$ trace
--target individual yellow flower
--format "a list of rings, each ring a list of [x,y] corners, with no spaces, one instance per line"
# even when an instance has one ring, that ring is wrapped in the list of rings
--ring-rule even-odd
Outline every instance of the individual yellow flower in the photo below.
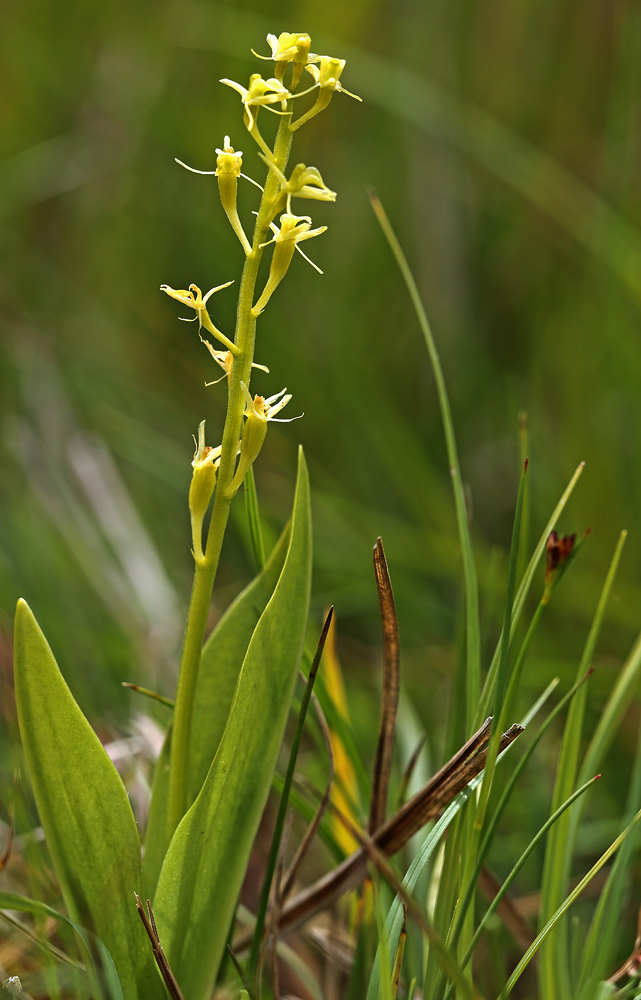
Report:
[[[291,96],[289,92],[278,79],[272,78],[264,80],[259,73],[251,75],[248,88],[226,78],[219,80],[239,93],[244,107],[244,124],[249,132],[268,158],[272,158],[273,154],[263,139],[258,129],[257,122],[258,112],[262,106],[275,113],[282,113],[269,106],[279,102],[283,104]]]
[[[229,136],[224,136],[223,149],[216,148],[217,158],[217,165],[215,170],[211,171],[199,170],[188,165],[176,157],[176,162],[191,172],[202,175],[212,175],[217,177],[221,202],[234,231],[242,245],[246,256],[251,255],[251,247],[238,216],[237,205],[237,191],[238,177],[242,177],[262,190],[262,186],[241,171],[243,151],[235,151],[231,145]]]
[[[182,321],[190,322],[198,320],[199,330],[203,327],[225,345],[228,350],[235,355],[239,353],[238,348],[220,331],[214,325],[207,310],[206,305],[209,299],[214,293],[232,285],[233,280],[209,290],[204,297],[199,287],[192,283],[188,290],[180,289],[175,289],[167,285],[161,285],[160,289],[178,301],[196,311],[196,316],[192,319],[180,317]]]
[[[306,64],[305,69],[312,75],[319,90],[317,100],[312,108],[289,126],[290,130],[294,131],[327,107],[332,97],[335,92],[343,92],[357,100],[362,101],[360,97],[346,90],[340,82],[340,77],[345,66],[347,60],[326,56],[315,56]]]
[[[267,41],[271,50],[271,57],[264,56],[252,51],[259,58],[267,60],[272,59],[275,63],[275,77],[282,82],[288,63],[293,62],[292,80],[290,89],[294,91],[298,83],[304,67],[310,59],[318,58],[310,55],[311,37],[306,33],[290,32],[282,32],[278,37],[271,33],[267,35]]]
[[[257,395],[252,399],[246,384],[242,380],[240,384],[245,397],[245,407],[244,411],[245,423],[241,442],[240,455],[235,474],[226,492],[227,499],[233,497],[244,480],[248,470],[258,456],[263,445],[267,430],[267,423],[271,421],[282,422],[290,422],[298,418],[281,419],[276,416],[292,398],[285,388],[275,395],[267,398]]]
[[[223,446],[212,448],[205,445],[205,420],[199,425],[196,449],[192,463],[193,471],[189,494],[189,505],[192,533],[193,554],[197,563],[201,563],[204,558],[202,547],[202,523],[215,487],[218,467]]]
[[[272,218],[284,210],[291,214],[291,198],[295,197],[334,202],[336,198],[336,192],[332,191],[326,186],[318,169],[314,167],[308,167],[303,163],[299,163],[294,168],[288,180],[276,164],[259,154],[269,168],[277,177],[281,187],[281,191],[274,204]]]
[[[294,251],[298,250],[313,267],[322,274],[321,270],[303,253],[298,244],[303,241],[314,237],[326,231],[326,226],[311,229],[311,218],[307,216],[299,217],[289,213],[283,213],[280,218],[281,225],[280,230],[274,222],[269,225],[275,234],[272,239],[261,245],[263,247],[275,242],[268,279],[262,294],[252,309],[252,315],[257,316],[262,312],[274,291],[285,275],[290,264]]]

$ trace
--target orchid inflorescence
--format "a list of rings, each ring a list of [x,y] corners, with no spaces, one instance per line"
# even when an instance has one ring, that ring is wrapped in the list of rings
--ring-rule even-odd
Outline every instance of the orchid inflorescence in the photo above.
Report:
[[[287,163],[293,133],[327,107],[335,91],[360,99],[343,88],[340,80],[346,60],[312,53],[310,35],[300,32],[266,35],[271,55],[253,54],[274,64],[273,76],[251,75],[247,87],[227,78],[219,81],[236,91],[242,100],[244,126],[259,148],[258,154],[269,169],[264,187],[242,171],[243,153],[233,147],[229,136],[224,137],[222,148],[218,148],[215,170],[200,170],[177,159],[178,164],[195,173],[216,176],[223,209],[246,257],[239,296],[238,323],[233,341],[213,323],[207,307],[212,295],[232,283],[228,281],[211,289],[204,295],[195,283],[183,290],[161,285],[164,292],[195,311],[199,335],[223,375],[206,386],[226,380],[229,393],[228,417],[238,429],[235,452],[225,462],[225,444],[214,450],[204,447],[204,422],[200,425],[194,472],[193,502],[190,495],[194,553],[197,564],[204,558],[201,545],[202,520],[216,484],[217,469],[221,467],[219,491],[228,501],[235,494],[264,443],[267,425],[291,398],[284,390],[273,397],[251,396],[248,387],[252,368],[269,369],[253,362],[254,330],[256,322],[288,270],[296,249],[320,274],[324,272],[305,255],[300,244],[325,232],[326,226],[313,227],[311,216],[294,214],[293,199],[334,202],[337,194],[326,185],[318,168],[298,162],[287,176]],[[251,242],[238,214],[238,184],[240,177],[252,183],[263,192]],[[281,123],[273,150],[259,131],[258,120],[261,107],[277,115]],[[268,275],[263,290],[256,298],[254,291],[260,258],[267,247],[273,247]],[[293,120],[294,100],[309,94],[317,95],[308,110]],[[305,69],[313,81],[307,89],[296,92]],[[207,333],[226,349],[215,347],[207,338]]]

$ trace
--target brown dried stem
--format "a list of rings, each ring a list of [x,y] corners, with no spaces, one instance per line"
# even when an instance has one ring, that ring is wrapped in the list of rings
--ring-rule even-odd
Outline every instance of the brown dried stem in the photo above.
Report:
[[[379,536],[373,551],[373,559],[379,602],[383,634],[383,671],[380,728],[374,768],[368,830],[371,835],[384,823],[387,813],[388,792],[392,766],[396,722],[399,694],[400,654],[398,625],[391,582],[381,538]]]

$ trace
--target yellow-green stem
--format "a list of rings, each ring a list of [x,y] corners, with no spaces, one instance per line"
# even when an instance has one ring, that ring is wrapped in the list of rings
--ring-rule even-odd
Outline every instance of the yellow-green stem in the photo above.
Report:
[[[199,666],[210,602],[231,501],[225,495],[233,477],[242,424],[244,400],[240,382],[249,385],[254,351],[256,320],[252,313],[256,281],[263,252],[259,244],[266,242],[272,204],[278,195],[279,183],[275,173],[269,171],[259,209],[253,237],[252,252],[245,260],[238,298],[235,344],[239,351],[233,362],[229,380],[228,403],[222,441],[222,452],[204,559],[196,563],[193,585],[182,652],[175,704],[170,766],[167,818],[167,844],[187,808],[187,773],[191,730]],[[290,119],[288,115],[281,118],[274,149],[275,161],[281,171],[285,170],[291,149],[292,135],[288,127]]]

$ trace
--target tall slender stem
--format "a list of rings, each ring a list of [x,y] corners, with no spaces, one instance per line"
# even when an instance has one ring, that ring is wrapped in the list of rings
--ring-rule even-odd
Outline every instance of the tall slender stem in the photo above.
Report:
[[[204,558],[196,563],[193,585],[183,645],[175,704],[170,765],[167,819],[167,842],[171,838],[187,807],[187,776],[190,740],[198,674],[207,618],[231,500],[226,494],[233,477],[242,425],[244,398],[240,383],[249,385],[254,352],[256,320],[252,313],[257,277],[263,251],[259,245],[266,242],[272,208],[280,190],[276,172],[269,170],[254,230],[251,256],[246,257],[240,285],[234,341],[239,350],[233,361],[229,382],[228,403],[222,441],[222,452]],[[281,117],[274,149],[274,159],[281,172],[285,170],[290,154],[292,135],[289,129],[290,115]]]

